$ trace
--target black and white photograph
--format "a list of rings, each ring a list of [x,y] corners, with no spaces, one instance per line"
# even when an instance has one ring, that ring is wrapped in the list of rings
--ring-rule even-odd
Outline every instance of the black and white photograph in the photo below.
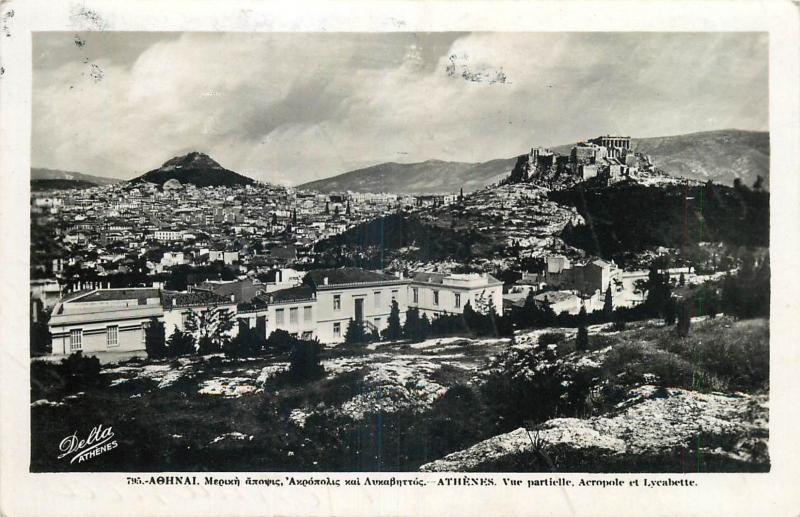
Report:
[[[54,32],[34,34],[31,196],[31,471],[226,471],[763,472],[770,469],[768,424],[770,275],[769,226],[768,37],[762,33],[307,33],[295,34]]]
[[[784,516],[794,502],[780,499],[796,469],[796,350],[798,208],[800,31],[784,1],[696,6],[681,14],[652,3],[576,2],[485,2],[306,2],[303,8],[247,2],[133,6],[107,1],[26,6],[13,0],[0,4],[0,104],[2,108],[0,175],[2,455],[0,514],[40,515],[50,503],[59,515],[631,515],[744,515],[762,507]]]

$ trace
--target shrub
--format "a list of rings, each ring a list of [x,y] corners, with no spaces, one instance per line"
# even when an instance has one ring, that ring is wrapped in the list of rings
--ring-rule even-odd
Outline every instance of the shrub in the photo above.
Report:
[[[565,337],[564,333],[554,332],[545,332],[539,336],[538,341],[539,346],[546,346],[552,344],[556,344],[564,341]]]
[[[290,363],[289,374],[292,381],[296,382],[300,382],[317,379],[324,375],[324,368],[320,363],[320,358],[321,346],[319,342],[313,341],[296,340],[292,348],[290,356]]]
[[[261,354],[266,340],[261,338],[257,328],[252,329],[245,325],[241,325],[237,336],[227,343],[223,345],[223,351],[227,357],[236,358],[254,357]]]
[[[344,340],[346,344],[350,344],[365,343],[368,338],[363,321],[350,318]]]
[[[178,329],[176,329],[167,341],[166,348],[166,355],[169,357],[175,357],[187,355],[195,353],[195,341],[193,336]]]
[[[151,359],[160,359],[167,356],[167,350],[165,340],[165,330],[163,321],[159,321],[156,317],[151,317],[145,329],[145,346],[147,355]]]
[[[77,391],[91,387],[97,386],[102,383],[102,378],[100,374],[101,368],[100,362],[98,358],[94,356],[85,358],[80,350],[61,360],[61,367],[66,380],[66,387],[68,391]]]
[[[206,355],[219,353],[221,349],[220,343],[216,342],[214,339],[209,336],[201,336],[197,343],[197,351],[198,355]]]
[[[264,348],[267,350],[282,353],[290,351],[294,342],[297,341],[287,331],[280,329],[276,329],[270,334],[265,343]]]

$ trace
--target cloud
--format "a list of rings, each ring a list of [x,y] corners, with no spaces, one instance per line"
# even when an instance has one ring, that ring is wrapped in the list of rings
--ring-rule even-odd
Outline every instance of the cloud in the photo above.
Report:
[[[193,150],[206,151],[224,166],[262,180],[298,184],[382,161],[419,161],[433,158],[462,161],[480,161],[519,154],[532,146],[565,143],[607,132],[652,136],[721,128],[767,129],[767,36],[755,34],[536,33],[412,34],[230,34],[189,33],[153,41],[127,61],[118,55],[94,55],[90,64],[78,58],[55,61],[53,52],[34,72],[33,164],[127,179],[155,167],[175,155]],[[503,70],[507,83],[474,82],[445,73],[453,55],[471,72]],[[88,73],[91,63],[103,70],[102,80],[94,81]],[[57,35],[49,34],[41,46],[52,50]],[[72,35],[62,34],[64,45],[73,45]],[[118,44],[129,52],[134,44]]]

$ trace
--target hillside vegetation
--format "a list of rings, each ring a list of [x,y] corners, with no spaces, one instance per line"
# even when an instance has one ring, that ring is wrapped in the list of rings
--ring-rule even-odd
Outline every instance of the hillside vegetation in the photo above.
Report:
[[[742,188],[737,189],[713,184],[694,186],[670,186],[654,187],[625,183],[605,188],[587,189],[580,185],[568,190],[550,192],[549,198],[559,203],[575,207],[586,221],[585,225],[565,228],[562,237],[568,244],[607,258],[623,252],[635,251],[654,246],[679,247],[693,243],[707,241],[754,247],[767,247],[769,243],[769,193]]]

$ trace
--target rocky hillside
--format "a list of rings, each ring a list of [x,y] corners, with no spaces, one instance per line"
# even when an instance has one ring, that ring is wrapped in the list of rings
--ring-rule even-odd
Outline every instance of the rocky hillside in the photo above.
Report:
[[[763,440],[768,430],[766,396],[707,394],[681,389],[661,389],[652,385],[643,385],[630,391],[612,415],[586,419],[568,418],[551,419],[531,430],[523,428],[485,440],[465,450],[448,455],[443,459],[422,466],[421,471],[494,471],[498,465],[530,462],[528,467],[535,465],[543,470],[580,471],[590,457],[592,464],[602,462],[610,470],[629,464],[657,465],[661,458],[671,456],[696,440],[701,443],[702,462],[706,465],[762,465],[758,470],[766,470],[765,457],[766,445]],[[697,458],[686,457],[686,465],[690,471],[695,461],[700,462],[699,454]]]
[[[76,172],[43,168],[37,168],[33,167],[31,170],[31,182],[37,182],[38,186],[46,185],[50,182],[58,180],[58,183],[49,183],[54,186],[50,188],[85,188],[86,184],[97,185],[106,185],[121,182],[117,179],[90,175]],[[80,182],[73,185],[69,182]]]
[[[430,160],[418,163],[405,164],[390,162],[352,171],[336,176],[304,184],[301,188],[327,192],[339,191],[407,193],[416,194],[443,193],[456,193],[462,187],[465,193],[478,190],[505,177],[513,168],[516,158],[493,160],[481,163],[450,162],[438,160]]]
[[[493,399],[509,430],[422,466],[421,471],[501,471],[614,472],[767,471],[769,344],[767,321],[761,320],[734,321],[728,318],[694,319],[689,338],[676,338],[674,330],[657,322],[646,322],[623,332],[600,332],[590,336],[590,350],[577,352],[569,335],[545,341],[532,335],[518,335],[515,344],[501,354],[482,376],[483,391]]]
[[[192,152],[185,155],[172,158],[165,162],[162,166],[132,180],[131,183],[151,182],[161,185],[172,179],[176,179],[182,184],[193,184],[199,187],[244,185],[253,184],[255,180],[224,168],[206,154],[198,152]]]

